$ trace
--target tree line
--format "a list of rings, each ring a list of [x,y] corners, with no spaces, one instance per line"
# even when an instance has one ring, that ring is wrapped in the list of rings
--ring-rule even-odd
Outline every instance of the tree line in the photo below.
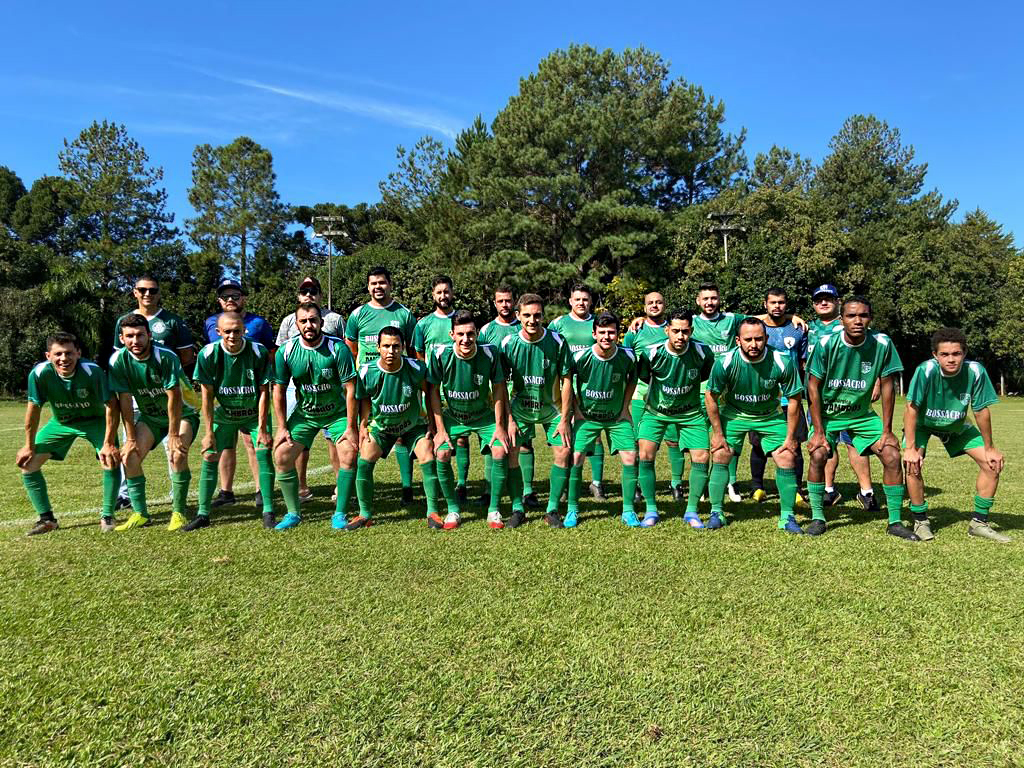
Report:
[[[543,295],[553,316],[564,309],[572,285],[581,281],[594,290],[599,304],[625,317],[639,315],[646,290],[661,290],[670,306],[692,306],[697,284],[714,279],[731,309],[758,311],[768,286],[785,286],[796,309],[811,317],[810,290],[825,281],[873,299],[876,326],[891,334],[909,366],[927,355],[927,338],[936,327],[949,324],[966,330],[973,356],[1017,385],[1024,377],[1024,254],[999,224],[978,209],[954,221],[958,202],[925,185],[927,168],[895,127],[872,115],[851,115],[831,139],[828,154],[817,163],[778,144],[748,160],[744,134],[725,131],[725,102],[682,78],[671,79],[666,61],[643,48],[613,52],[580,45],[553,52],[538,64],[489,125],[479,117],[448,146],[430,136],[397,151],[396,169],[380,182],[381,200],[375,203],[281,202],[270,151],[245,136],[223,146],[196,146],[188,198],[196,214],[176,227],[159,169],[123,125],[98,121],[64,144],[58,155],[59,174],[25,183],[6,167],[0,167],[0,390],[19,393],[48,333],[59,328],[78,334],[90,355],[105,360],[116,317],[134,305],[129,291],[134,277],[147,272],[164,284],[164,302],[198,331],[215,306],[214,285],[225,272],[241,278],[250,294],[247,308],[275,322],[291,309],[298,276],[313,272],[327,285],[326,243],[310,236],[313,216],[343,216],[345,235],[334,236],[333,308],[345,313],[365,299],[365,271],[376,263],[391,268],[397,296],[419,315],[430,311],[430,279],[441,270],[454,277],[459,304],[488,317],[490,293],[499,282]]]

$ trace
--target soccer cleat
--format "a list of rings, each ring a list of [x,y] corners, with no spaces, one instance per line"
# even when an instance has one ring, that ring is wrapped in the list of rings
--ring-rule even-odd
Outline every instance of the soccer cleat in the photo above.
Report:
[[[913,531],[921,541],[932,541],[935,537],[930,527],[930,522],[927,518],[923,520],[914,520]]]
[[[727,487],[727,494],[730,500],[735,503],[738,503],[742,501],[742,497],[740,495],[735,489],[734,485],[730,482]]]
[[[705,526],[700,517],[696,514],[686,514],[683,519],[692,529],[703,529]]]
[[[621,515],[621,521],[626,525],[630,527],[640,527],[641,523],[637,517],[634,510],[624,510]]]
[[[434,512],[427,515],[426,520],[428,528],[440,530],[444,528],[444,520],[438,513]]]
[[[105,533],[113,532],[115,528],[115,524],[113,516],[105,516],[101,517],[100,524],[100,532]]]
[[[354,517],[345,525],[344,530],[349,531],[354,531],[371,526],[371,518],[360,515]]]
[[[501,529],[505,527],[505,524],[498,509],[488,512],[487,519],[487,523],[490,528],[495,529]]]
[[[762,488],[758,488],[753,491],[751,496],[752,500],[758,503],[764,502],[767,498],[767,494]]]
[[[660,521],[660,517],[655,513],[647,513],[641,521],[641,527],[649,528],[657,525]]]
[[[332,516],[331,521],[331,526],[333,530],[344,530],[348,524],[348,522],[344,514],[335,512]]]
[[[596,500],[606,500],[607,498],[601,482],[591,482],[589,488],[592,498]]]
[[[412,503],[414,499],[414,494],[412,486],[403,486],[401,493],[401,504],[404,506]]]
[[[459,527],[461,522],[461,518],[458,512],[449,512],[443,522],[443,528],[446,530],[453,530]]]
[[[537,494],[531,492],[523,497],[524,506],[529,509],[536,509],[540,508],[541,504]]]
[[[805,533],[804,529],[799,525],[794,516],[789,516],[787,519],[783,529],[786,533],[804,535]]]
[[[211,502],[210,506],[213,508],[229,505],[236,503],[236,499],[235,494],[231,491],[220,490]]]
[[[331,503],[335,503],[337,500],[337,490],[336,490],[332,493],[331,502]]]
[[[59,525],[56,519],[44,519],[40,518],[26,534],[29,536],[44,534],[57,529]]]
[[[513,510],[512,513],[504,525],[510,528],[516,528],[526,522],[527,516],[525,510]]]
[[[809,505],[802,494],[799,492],[797,492],[795,497],[794,506],[797,509],[808,509]]]
[[[827,507],[833,507],[840,501],[842,497],[841,493],[836,490],[831,491],[826,491],[823,495],[823,504]]]
[[[276,520],[273,512],[264,512],[262,517],[263,523],[264,528],[269,529],[275,528]]]
[[[818,519],[813,519],[808,525],[804,531],[807,534],[814,536],[821,535],[826,532],[826,525],[825,521]]]
[[[878,512],[880,509],[877,499],[873,493],[869,494],[864,494],[859,492],[856,497],[865,511]]]
[[[578,524],[578,510],[568,510],[562,524],[563,528],[575,528]]]
[[[299,493],[299,500],[300,504],[303,504],[313,500],[314,495],[311,489],[307,488]]]
[[[564,526],[563,522],[560,516],[557,512],[547,512],[542,519],[552,528],[563,528]]]
[[[137,512],[133,512],[125,522],[115,527],[115,531],[121,532],[140,527],[142,527],[149,524],[150,520],[149,516],[144,516]]]
[[[186,516],[181,513],[174,511],[171,516],[167,526],[167,531],[176,531],[186,526],[189,522]]]
[[[263,497],[261,492],[257,491],[254,498],[254,506],[258,509],[263,509]]]
[[[886,530],[887,534],[891,535],[910,541],[920,541],[920,538],[912,531],[900,522],[898,523],[893,523],[888,525]]]
[[[189,532],[194,531],[202,528],[209,527],[211,524],[209,517],[205,515],[198,515],[193,520],[182,527],[182,531]]]
[[[301,517],[299,515],[289,512],[282,519],[274,528],[274,530],[279,531],[288,530],[298,526],[301,521]]]
[[[718,513],[712,512],[710,516],[707,524],[705,527],[713,530],[725,527],[726,523],[724,516]]]
[[[461,504],[467,503],[468,499],[468,492],[466,486],[461,484],[456,486],[456,495],[457,501]]]
[[[115,503],[115,510],[118,510],[126,508],[131,508],[131,502],[129,496],[118,496],[118,497]]]
[[[999,543],[1009,543],[1013,540],[1009,537],[994,530],[988,522],[984,522],[976,519],[972,519],[969,524],[968,531],[969,536],[982,538]]]

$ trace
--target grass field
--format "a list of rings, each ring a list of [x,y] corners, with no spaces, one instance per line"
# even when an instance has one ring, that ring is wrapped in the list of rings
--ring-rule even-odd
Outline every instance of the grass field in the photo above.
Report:
[[[1016,540],[1005,547],[966,537],[974,474],[969,460],[950,462],[935,443],[926,467],[936,542],[915,545],[885,536],[883,518],[870,519],[847,501],[833,514],[831,532],[820,538],[784,536],[775,529],[776,503],[727,505],[733,524],[718,533],[685,529],[676,506],[663,526],[633,531],[618,524],[618,496],[605,508],[587,500],[578,530],[549,530],[536,515],[520,530],[490,531],[478,506],[455,533],[426,530],[421,499],[408,512],[398,509],[395,464],[385,461],[378,470],[379,525],[346,535],[329,530],[330,473],[315,474],[318,499],[295,532],[264,532],[250,503],[215,513],[215,526],[193,534],[170,534],[161,526],[105,537],[98,532],[99,473],[84,444],[45,471],[62,530],[42,537],[23,537],[33,517],[12,458],[23,437],[21,404],[0,405],[0,451],[7,459],[0,524],[0,765],[652,766],[999,766],[1024,764],[1024,469],[1024,402],[1011,400],[994,408],[997,440],[1009,459],[992,519]],[[169,489],[161,452],[148,461],[150,497],[165,497]],[[856,493],[844,459],[839,486],[847,500]],[[323,446],[318,444],[311,467],[327,464]],[[617,494],[618,470],[610,459],[608,477]],[[153,508],[159,522],[170,512],[165,502]],[[238,491],[253,492],[242,469]]]

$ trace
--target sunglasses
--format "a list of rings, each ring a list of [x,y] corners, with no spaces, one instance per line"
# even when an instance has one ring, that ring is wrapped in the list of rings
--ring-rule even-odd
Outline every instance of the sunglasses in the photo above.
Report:
[[[319,291],[315,289],[299,289],[299,295],[307,295],[314,296],[319,295]]]
[[[135,290],[141,294],[146,295],[151,295],[158,294],[160,289],[157,287],[152,288],[146,287],[136,287]]]
[[[234,293],[220,295],[219,298],[224,301],[234,301],[236,302],[240,300],[242,294]]]

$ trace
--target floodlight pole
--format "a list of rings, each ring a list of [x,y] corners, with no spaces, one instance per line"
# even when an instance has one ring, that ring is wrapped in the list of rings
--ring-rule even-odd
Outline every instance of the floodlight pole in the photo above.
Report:
[[[313,238],[321,238],[325,240],[328,246],[328,288],[327,307],[330,311],[333,306],[332,296],[333,284],[333,242],[330,238],[336,236],[347,237],[348,233],[343,229],[345,221],[344,216],[314,216],[310,222],[314,231]],[[317,232],[317,222],[322,222],[325,226],[324,230]]]
[[[709,228],[712,233],[721,234],[723,237],[725,264],[728,264],[728,238],[730,233],[746,233],[747,229],[743,226],[731,224],[732,220],[742,217],[742,214],[738,212],[723,212],[721,213],[712,213],[707,215],[707,220],[718,222],[717,225],[713,225]]]

